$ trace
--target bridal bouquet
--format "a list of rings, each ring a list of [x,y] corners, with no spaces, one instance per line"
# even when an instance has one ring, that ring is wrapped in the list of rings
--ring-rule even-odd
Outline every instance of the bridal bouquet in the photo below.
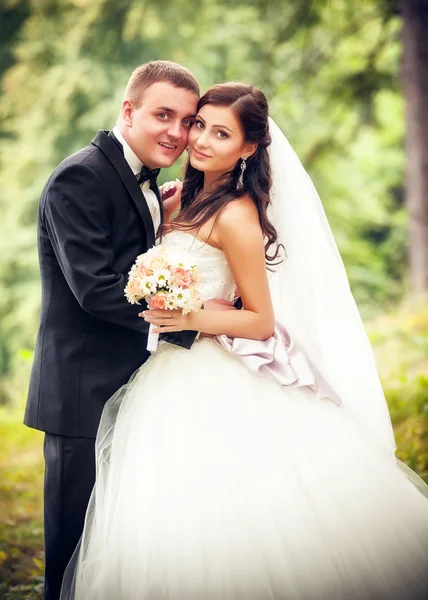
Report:
[[[173,310],[181,310],[183,314],[198,311],[202,305],[202,300],[198,288],[199,273],[197,264],[190,263],[187,255],[182,255],[159,244],[143,254],[139,255],[131,269],[127,285],[124,291],[127,299],[131,304],[140,304],[140,300],[145,300],[150,309]],[[154,332],[151,323],[148,338],[147,349],[152,352],[156,351],[158,343],[159,334]]]

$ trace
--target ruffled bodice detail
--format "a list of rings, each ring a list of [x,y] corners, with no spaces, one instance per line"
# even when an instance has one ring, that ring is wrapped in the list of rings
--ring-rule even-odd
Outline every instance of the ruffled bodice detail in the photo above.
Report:
[[[236,288],[232,273],[230,269],[223,251],[212,246],[195,237],[194,235],[186,231],[174,230],[163,237],[162,241],[162,245],[166,247],[175,249],[179,252],[189,253],[192,259],[199,265],[200,279],[199,289],[203,300],[214,298],[233,301]]]

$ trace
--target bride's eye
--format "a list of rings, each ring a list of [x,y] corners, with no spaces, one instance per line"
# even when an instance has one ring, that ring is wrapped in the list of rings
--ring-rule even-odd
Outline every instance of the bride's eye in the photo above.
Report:
[[[195,124],[197,128],[202,129],[203,129],[204,126],[203,122],[199,120],[195,120],[194,123]]]
[[[218,131],[218,137],[221,139],[227,139],[229,136],[223,131]]]

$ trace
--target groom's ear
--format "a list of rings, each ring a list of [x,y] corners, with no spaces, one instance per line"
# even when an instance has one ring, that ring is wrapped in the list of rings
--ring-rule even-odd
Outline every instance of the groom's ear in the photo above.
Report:
[[[132,102],[127,99],[123,101],[121,109],[121,113],[122,119],[126,125],[131,126],[132,124],[132,116],[134,108]]]

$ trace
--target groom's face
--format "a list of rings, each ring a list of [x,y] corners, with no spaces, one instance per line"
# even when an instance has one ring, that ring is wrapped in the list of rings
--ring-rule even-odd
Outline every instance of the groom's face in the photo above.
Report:
[[[176,87],[167,82],[157,82],[144,91],[140,106],[136,107],[131,101],[124,101],[122,108],[122,116],[127,127],[127,142],[138,157],[149,169],[169,167],[177,160],[187,146],[189,131],[196,112],[198,96],[191,91],[183,88]]]

